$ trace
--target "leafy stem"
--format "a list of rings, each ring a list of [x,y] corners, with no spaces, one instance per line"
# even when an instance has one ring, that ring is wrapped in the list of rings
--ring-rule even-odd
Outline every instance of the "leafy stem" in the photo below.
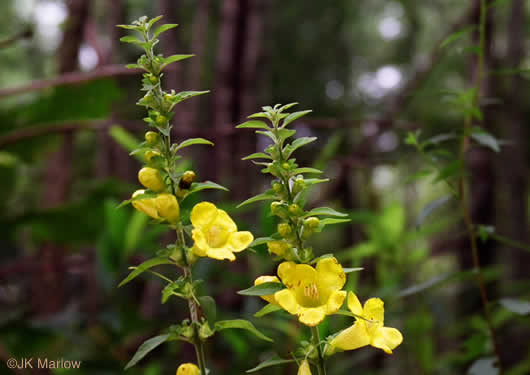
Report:
[[[318,360],[317,364],[318,374],[321,375],[326,375],[326,370],[325,366],[323,353],[322,350],[320,337],[318,329],[318,326],[313,326],[315,327],[311,327],[312,337],[312,342],[315,347],[316,347],[318,355]]]

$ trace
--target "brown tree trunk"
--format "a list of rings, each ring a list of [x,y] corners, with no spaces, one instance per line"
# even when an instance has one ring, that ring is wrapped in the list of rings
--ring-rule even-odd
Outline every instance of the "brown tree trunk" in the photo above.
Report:
[[[65,298],[64,279],[65,271],[63,261],[65,248],[47,242],[40,250],[39,259],[41,259],[40,270],[35,276],[33,287],[33,308],[38,314],[45,315],[59,311],[63,307]],[[50,157],[47,168],[45,178],[44,196],[43,201],[46,208],[54,207],[65,203],[69,196],[72,180],[73,132],[64,134],[60,148]],[[84,0],[68,0],[69,19],[64,33],[63,40],[58,52],[58,73],[63,74],[77,70],[79,49],[83,40],[84,26],[87,20],[89,11],[89,0]]]

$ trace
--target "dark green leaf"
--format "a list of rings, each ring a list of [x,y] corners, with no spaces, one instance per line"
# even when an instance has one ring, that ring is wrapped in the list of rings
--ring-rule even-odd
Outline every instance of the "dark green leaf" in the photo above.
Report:
[[[255,120],[251,120],[236,126],[236,128],[240,128],[244,129],[246,128],[261,129],[265,129],[269,130],[270,129],[263,121]]]
[[[428,217],[435,211],[451,200],[452,195],[447,195],[449,196],[444,196],[433,201],[426,205],[421,211],[416,221],[416,227],[420,227],[423,223],[427,217]]]
[[[270,190],[266,192],[250,198],[241,203],[236,207],[239,208],[245,205],[256,202],[264,200],[274,200],[276,197],[273,191],[271,190]]]
[[[171,335],[169,334],[162,335],[156,336],[145,341],[138,349],[131,360],[127,364],[124,369],[126,370],[133,366],[137,363],[143,358],[151,351],[169,339]]]
[[[219,321],[215,323],[215,327],[218,332],[225,329],[243,329],[248,331],[252,333],[259,338],[269,342],[273,342],[273,340],[263,334],[258,330],[256,328],[252,323],[246,320],[240,319],[230,320]]]
[[[271,295],[281,290],[285,289],[285,287],[282,283],[274,282],[268,282],[253,286],[244,290],[236,292],[241,295],[250,296],[260,296]]]
[[[165,257],[158,257],[150,259],[144,262],[135,268],[117,287],[120,287],[126,284],[147,270],[151,268],[159,265],[168,264],[175,264],[168,257],[164,256]]]
[[[243,158],[242,159],[242,160],[257,159],[259,158],[272,159],[272,157],[264,153],[258,152],[259,153],[254,153]]]
[[[202,310],[207,320],[210,324],[210,326],[213,326],[213,322],[214,324],[216,320],[216,305],[215,301],[212,297],[208,296],[200,296],[202,297],[198,297],[199,302]]]
[[[206,181],[204,182],[196,183],[192,183],[191,187],[189,191],[188,195],[196,192],[199,191],[207,189],[214,189],[218,190],[229,191],[226,187],[210,181]]]
[[[176,62],[196,56],[192,54],[188,54],[186,55],[173,55],[166,58],[164,58],[164,60],[161,66],[162,69],[168,65],[172,63]]]
[[[251,247],[261,245],[271,241],[274,241],[275,239],[271,237],[260,237],[260,238],[253,239],[255,240],[248,246]]]
[[[291,363],[297,361],[294,359],[270,359],[263,362],[262,362],[257,366],[253,368],[246,371],[247,373],[251,373],[256,372],[264,368]]]
[[[268,314],[283,309],[279,306],[274,304],[270,304],[270,303],[264,306],[264,307],[254,314],[254,317],[259,318],[264,316]]]

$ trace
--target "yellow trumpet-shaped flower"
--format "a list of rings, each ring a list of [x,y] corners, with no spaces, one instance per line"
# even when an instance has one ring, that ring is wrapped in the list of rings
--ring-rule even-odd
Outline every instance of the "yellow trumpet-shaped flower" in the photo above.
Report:
[[[177,370],[176,375],[198,375],[200,374],[200,370],[195,364],[191,363],[184,363],[179,366]]]
[[[275,282],[280,283],[280,280],[275,276],[269,276],[266,275],[258,277],[254,282],[255,287],[256,286],[267,282]],[[270,295],[266,295],[260,297],[271,304],[279,305],[278,304],[274,297],[274,294]]]
[[[297,373],[297,375],[312,375],[311,372],[309,364],[307,360],[303,360],[301,364]]]
[[[237,231],[237,226],[227,213],[223,210],[217,208],[214,204],[207,202],[202,202],[194,206],[192,210],[190,219],[193,226],[192,236],[194,241],[193,252],[197,255],[202,257],[206,256],[211,258],[220,260],[227,259],[231,261],[235,260],[234,252],[244,251],[253,240],[253,235],[247,231]]]
[[[155,205],[155,198],[144,198],[142,199],[138,199],[131,202],[134,208],[141,212],[142,212],[151,217],[158,220],[161,219],[158,213],[157,209]],[[145,193],[145,190],[136,190],[132,195],[133,199]]]
[[[334,257],[330,257],[319,260],[315,268],[306,264],[297,264],[293,262],[284,262],[279,265],[278,270],[278,276],[288,288],[279,291],[274,294],[275,299],[281,307],[290,313],[298,316],[300,322],[308,326],[315,326],[322,322],[326,315],[332,314],[339,310],[343,303],[346,296],[346,292],[341,290],[345,283],[346,277],[343,268]]]
[[[395,328],[384,327],[384,302],[378,298],[372,298],[366,301],[363,308],[356,295],[352,292],[349,292],[347,301],[349,310],[357,316],[354,325],[340,332],[330,343],[326,354],[332,354],[336,351],[353,350],[368,345],[384,350],[388,354],[392,354],[392,350],[402,343],[403,339],[402,334]]]

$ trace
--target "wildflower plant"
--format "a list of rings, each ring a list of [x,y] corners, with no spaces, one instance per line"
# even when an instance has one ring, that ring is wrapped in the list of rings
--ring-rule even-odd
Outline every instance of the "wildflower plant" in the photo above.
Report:
[[[123,204],[131,203],[133,207],[149,216],[157,223],[165,225],[176,234],[176,242],[159,251],[156,256],[135,267],[131,267],[132,271],[119,285],[123,286],[146,271],[162,279],[166,284],[162,291],[161,302],[165,303],[174,296],[187,300],[190,318],[169,327],[165,333],[149,339],[142,344],[125,368],[133,366],[152,350],[166,341],[182,340],[194,345],[198,364],[188,363],[178,366],[177,374],[195,374],[206,375],[207,371],[204,342],[218,331],[230,328],[247,329],[263,340],[272,341],[259,332],[250,322],[241,319],[216,321],[216,304],[212,297],[200,293],[199,285],[203,280],[194,280],[192,271],[194,264],[203,257],[219,260],[235,260],[235,253],[245,250],[254,239],[250,232],[238,231],[237,226],[227,213],[209,202],[197,203],[190,212],[191,224],[187,224],[181,209],[189,195],[205,189],[227,190],[222,186],[211,181],[196,182],[197,175],[193,170],[181,171],[177,162],[181,157],[178,151],[193,145],[214,145],[204,138],[193,138],[184,140],[179,143],[172,143],[171,135],[173,110],[174,106],[183,101],[209,92],[205,91],[168,92],[163,90],[161,80],[164,71],[170,64],[189,58],[194,55],[176,55],[165,57],[154,53],[154,47],[160,42],[157,38],[160,34],[174,28],[177,24],[167,24],[154,28],[154,24],[162,17],[150,19],[143,17],[129,25],[119,25],[119,27],[137,32],[141,36],[124,36],[120,41],[137,45],[145,51],[135,64],[129,64],[128,68],[144,70],[141,90],[146,94],[136,103],[146,108],[148,115],[144,120],[149,129],[145,134],[145,141],[130,154],[142,154],[145,159],[145,166],[141,168],[138,174],[139,181],[144,188],[136,191]],[[160,265],[172,265],[181,270],[183,274],[175,279],[156,272],[151,269]]]
[[[331,356],[342,351],[355,349],[368,345],[384,350],[388,354],[402,342],[403,337],[397,329],[384,327],[384,312],[383,301],[377,298],[370,298],[363,308],[354,292],[343,290],[347,274],[362,269],[344,268],[331,253],[316,257],[314,249],[308,244],[308,240],[322,231],[326,226],[348,222],[347,215],[329,207],[306,208],[308,189],[315,184],[326,183],[328,179],[310,177],[306,175],[320,175],[322,171],[312,168],[299,166],[293,156],[294,152],[301,147],[315,141],[317,137],[302,137],[289,142],[289,138],[295,135],[296,131],[287,127],[290,123],[312,111],[285,112],[298,103],[292,103],[283,106],[279,105],[262,107],[263,111],[249,116],[249,120],[236,128],[257,129],[255,133],[268,137],[272,143],[262,152],[254,153],[242,159],[264,167],[261,172],[272,175],[271,189],[244,201],[240,206],[266,200],[273,201],[270,205],[271,214],[278,218],[277,232],[269,237],[257,238],[250,246],[266,244],[269,252],[279,264],[276,272],[278,276],[266,275],[258,277],[253,286],[238,293],[249,296],[259,296],[269,303],[255,315],[259,317],[282,309],[295,316],[300,323],[310,327],[312,335],[311,343],[301,342],[293,354],[293,359],[273,359],[263,362],[247,372],[253,372],[268,367],[296,361],[299,366],[298,374],[311,375],[310,364],[316,367],[319,375],[326,374],[325,361]],[[318,326],[326,317],[333,314],[347,315],[357,319],[353,325],[322,340],[319,335]],[[347,295],[349,311],[342,308]]]

